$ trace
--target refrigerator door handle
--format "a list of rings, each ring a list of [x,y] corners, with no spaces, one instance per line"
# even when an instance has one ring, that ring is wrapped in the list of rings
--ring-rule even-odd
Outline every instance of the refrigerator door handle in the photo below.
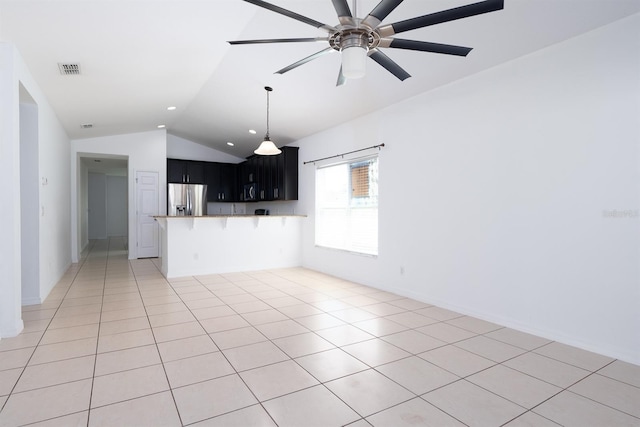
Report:
[[[186,205],[187,215],[192,215],[191,196],[191,189],[188,187],[187,186],[186,193]]]

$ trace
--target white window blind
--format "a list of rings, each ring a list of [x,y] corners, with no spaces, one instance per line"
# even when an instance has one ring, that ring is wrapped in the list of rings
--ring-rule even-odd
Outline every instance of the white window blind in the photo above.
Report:
[[[316,201],[315,244],[319,246],[343,250],[372,255],[378,255],[378,156],[321,167],[316,170]]]

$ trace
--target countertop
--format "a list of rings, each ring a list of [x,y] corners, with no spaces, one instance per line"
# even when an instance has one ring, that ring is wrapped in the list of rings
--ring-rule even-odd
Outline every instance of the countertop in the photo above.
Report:
[[[211,214],[213,215],[197,216],[154,216],[154,218],[199,218],[197,219],[206,218],[233,218],[237,217],[244,218],[259,218],[280,217],[278,218],[287,217],[307,217],[307,215],[297,214],[274,214],[266,215],[244,214]]]

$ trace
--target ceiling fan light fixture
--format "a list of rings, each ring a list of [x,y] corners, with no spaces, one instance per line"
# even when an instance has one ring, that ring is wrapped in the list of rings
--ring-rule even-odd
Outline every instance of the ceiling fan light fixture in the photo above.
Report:
[[[364,77],[366,73],[366,67],[367,51],[366,47],[354,46],[350,46],[342,49],[342,74],[348,79],[358,79]]]
[[[342,73],[345,78],[350,79],[356,79],[364,77],[366,73],[366,65],[368,50],[368,35],[364,32],[355,30],[352,32],[343,34],[339,43],[341,53],[342,67]]]
[[[265,89],[267,93],[267,130],[264,139],[258,148],[254,152],[255,154],[260,155],[277,155],[281,153],[281,150],[270,140],[269,131],[269,94],[273,89],[270,87],[266,86]]]

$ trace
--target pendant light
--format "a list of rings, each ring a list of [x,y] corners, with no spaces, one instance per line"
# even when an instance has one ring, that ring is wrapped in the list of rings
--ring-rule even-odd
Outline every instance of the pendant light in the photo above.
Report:
[[[277,155],[281,153],[281,150],[277,148],[273,141],[270,140],[269,131],[269,94],[273,89],[270,87],[266,86],[265,89],[267,93],[267,127],[266,134],[263,141],[260,145],[254,152],[255,154],[260,155]]]

